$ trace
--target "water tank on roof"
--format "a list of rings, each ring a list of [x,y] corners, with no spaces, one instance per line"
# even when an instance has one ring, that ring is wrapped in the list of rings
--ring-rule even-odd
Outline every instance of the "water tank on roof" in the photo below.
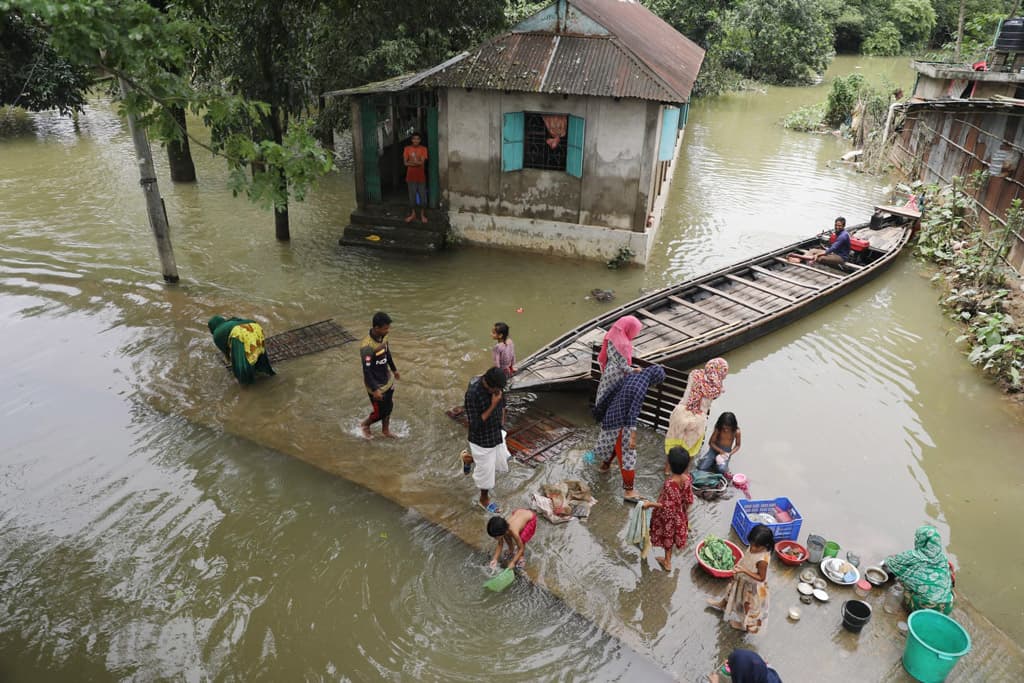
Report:
[[[1020,52],[1024,51],[1024,18],[1018,17],[1008,19],[1003,22],[999,33],[996,39],[995,49],[999,51],[1014,52]]]

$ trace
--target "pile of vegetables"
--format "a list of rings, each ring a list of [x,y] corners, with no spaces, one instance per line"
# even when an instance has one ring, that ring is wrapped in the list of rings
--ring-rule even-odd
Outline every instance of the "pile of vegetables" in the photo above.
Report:
[[[703,545],[698,553],[701,560],[713,568],[717,570],[725,571],[733,569],[735,563],[735,559],[730,548],[723,540],[712,534],[708,534],[703,541]]]

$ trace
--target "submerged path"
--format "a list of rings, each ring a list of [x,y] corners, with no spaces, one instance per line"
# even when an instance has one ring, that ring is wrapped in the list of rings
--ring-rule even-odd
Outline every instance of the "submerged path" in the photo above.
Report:
[[[851,588],[832,587],[830,603],[801,605],[795,589],[798,571],[773,559],[768,573],[773,606],[764,633],[745,636],[722,623],[719,615],[705,608],[705,599],[724,590],[725,582],[709,578],[695,565],[693,546],[708,532],[727,536],[735,500],[712,502],[697,500],[691,511],[690,546],[674,560],[675,572],[665,575],[651,558],[641,564],[637,550],[625,547],[622,539],[629,508],[618,499],[619,484],[616,472],[601,479],[575,450],[536,469],[518,465],[497,485],[495,496],[507,508],[528,505],[529,494],[542,483],[572,478],[591,480],[598,501],[588,522],[553,526],[542,520],[527,553],[527,574],[533,582],[679,680],[696,681],[735,647],[754,648],[791,680],[806,680],[810,671],[815,681],[910,681],[900,663],[905,641],[896,628],[898,618],[881,610],[882,593],[870,597],[875,610],[871,621],[858,637],[841,628],[841,601],[855,597]],[[418,452],[416,434],[392,441],[377,439],[367,448],[346,448],[346,441],[355,438],[317,420],[314,396],[297,400],[310,401],[308,419],[293,420],[289,429],[262,427],[237,409],[248,404],[244,393],[220,425],[232,433],[308,463],[364,487],[414,512],[457,537],[477,553],[482,567],[492,546],[484,530],[485,515],[471,507],[475,494],[471,479],[458,474],[456,456],[464,441],[464,432],[437,410],[437,425],[450,431],[450,450],[440,453]],[[973,651],[954,670],[949,681],[1018,680],[1024,670],[1024,651],[961,597],[953,617],[971,632]],[[653,495],[661,482],[660,437],[650,432],[642,434],[637,480],[639,489]],[[583,425],[582,398],[543,396],[540,402],[580,411],[571,417]],[[785,617],[790,606],[800,606],[803,618],[794,624]],[[186,417],[210,425],[202,410],[185,409]],[[504,598],[515,601],[518,587],[507,592]],[[863,551],[864,564],[876,559]]]

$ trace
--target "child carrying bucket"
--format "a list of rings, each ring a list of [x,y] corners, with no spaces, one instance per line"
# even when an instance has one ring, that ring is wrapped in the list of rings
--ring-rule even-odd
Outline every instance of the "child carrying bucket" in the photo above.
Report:
[[[491,568],[496,568],[501,557],[504,546],[508,546],[506,556],[511,556],[506,567],[510,569],[523,566],[524,562],[525,546],[532,538],[536,530],[537,522],[537,514],[530,510],[521,508],[513,511],[507,518],[497,515],[490,518],[487,523],[487,532],[490,537],[497,539],[497,545],[490,563]]]
[[[749,543],[748,550],[734,568],[734,575],[729,584],[725,597],[719,600],[709,599],[708,604],[713,608],[724,612],[723,617],[733,628],[751,633],[758,633],[767,620],[769,603],[769,593],[766,580],[771,550],[774,546],[774,535],[770,528],[762,524],[757,524],[751,530],[748,537]]]

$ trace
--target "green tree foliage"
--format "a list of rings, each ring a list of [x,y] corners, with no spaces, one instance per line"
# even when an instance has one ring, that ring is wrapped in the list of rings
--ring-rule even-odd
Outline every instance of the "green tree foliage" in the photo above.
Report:
[[[290,102],[294,92],[276,82],[257,92],[245,92],[230,80],[196,82],[191,79],[195,58],[227,36],[220,26],[211,24],[182,5],[168,5],[164,10],[139,0],[79,0],[63,3],[40,0],[0,0],[0,14],[31,17],[35,26],[46,36],[48,47],[73,67],[124,78],[132,88],[121,104],[161,139],[178,139],[184,133],[171,116],[172,107],[184,107],[202,115],[214,131],[214,150],[226,158],[238,188],[260,203],[285,206],[289,193],[300,198],[318,176],[332,169],[331,158],[313,142],[306,127],[298,127],[288,135],[274,136],[265,124],[279,104],[259,98],[283,96]],[[251,22],[279,5],[267,3],[244,18]],[[283,176],[287,179],[284,185],[266,180]],[[258,169],[251,177],[240,171],[245,169]],[[304,40],[295,43],[305,47]]]
[[[81,109],[85,102],[86,92],[92,79],[87,69],[73,65],[59,55],[49,44],[45,33],[30,17],[28,21],[19,11],[7,11],[0,14],[0,105],[17,105],[30,110],[58,109],[65,114]]]
[[[933,31],[936,21],[936,16],[931,0],[893,0],[887,16],[899,32],[901,45],[904,49],[908,49],[923,46]]]
[[[890,22],[886,22],[867,37],[862,44],[861,49],[864,54],[880,56],[894,56],[900,54],[902,49],[901,44],[901,37],[898,29]]]
[[[833,55],[831,27],[825,22],[821,0],[748,0],[742,23],[750,37],[749,49],[752,59],[749,69],[753,77],[773,83],[799,84],[811,81],[826,69]]]

